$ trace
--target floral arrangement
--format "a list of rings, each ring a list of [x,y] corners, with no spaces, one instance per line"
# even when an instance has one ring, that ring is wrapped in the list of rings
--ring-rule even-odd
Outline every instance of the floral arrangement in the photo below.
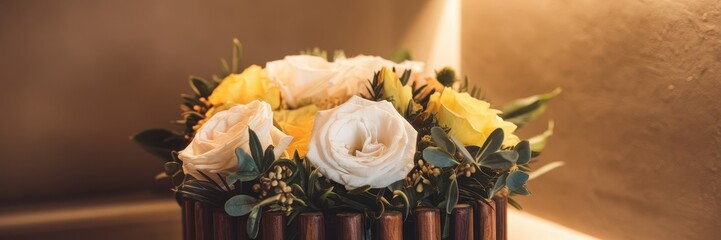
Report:
[[[560,165],[556,163],[533,172],[529,166],[544,148],[547,138],[552,135],[552,121],[547,132],[523,141],[514,132],[544,112],[548,103],[560,90],[516,100],[496,110],[481,97],[479,89],[470,86],[468,79],[459,80],[452,68],[437,70],[434,76],[423,76],[424,63],[405,59],[388,60],[373,56],[346,57],[339,50],[329,62],[325,52],[316,49],[266,63],[265,67],[253,65],[242,70],[238,69],[242,47],[235,39],[231,63],[221,59],[222,77],[213,76],[211,81],[190,77],[193,95],[182,95],[182,119],[176,122],[184,126],[182,133],[161,129],[146,130],[132,137],[143,148],[165,160],[165,171],[157,177],[170,177],[177,199],[189,198],[222,208],[231,216],[248,215],[247,231],[251,237],[257,236],[261,212],[278,211],[287,213],[287,221],[292,222],[299,213],[310,211],[355,211],[374,216],[389,210],[401,211],[406,218],[418,207],[434,207],[447,214],[459,203],[487,200],[498,194],[510,195],[509,204],[519,207],[512,196],[529,194],[526,184],[529,179]]]

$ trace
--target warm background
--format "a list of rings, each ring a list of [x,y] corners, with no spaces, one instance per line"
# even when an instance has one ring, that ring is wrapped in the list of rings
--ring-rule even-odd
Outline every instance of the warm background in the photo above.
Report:
[[[533,196],[521,199],[526,211],[604,239],[715,239],[721,225],[721,101],[721,2],[709,0],[619,1],[598,0],[578,1],[554,0],[522,1],[465,0],[461,1],[460,62],[463,72],[484,89],[494,104],[560,87],[565,89],[542,120],[521,131],[527,137],[543,130],[546,119],[556,120],[556,133],[542,158],[546,161],[563,160],[568,165],[532,182]],[[178,118],[179,93],[190,93],[186,78],[192,74],[207,78],[217,71],[218,57],[229,57],[231,38],[238,37],[245,45],[243,64],[262,63],[305,48],[344,49],[350,55],[361,53],[389,56],[398,48],[409,47],[420,60],[436,54],[429,46],[438,44],[434,40],[439,20],[444,12],[445,1],[364,1],[344,2],[329,0],[297,1],[89,1],[0,1],[0,96],[1,122],[0,213],[32,204],[79,199],[116,198],[156,191],[167,194],[167,184],[151,179],[161,168],[160,162],[127,141],[131,134],[149,127],[170,127],[169,121]]]

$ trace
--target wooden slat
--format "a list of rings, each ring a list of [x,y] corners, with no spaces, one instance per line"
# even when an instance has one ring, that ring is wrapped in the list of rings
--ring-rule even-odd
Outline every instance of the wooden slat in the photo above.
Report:
[[[414,215],[415,239],[418,240],[440,240],[441,238],[440,217],[440,213],[439,209],[435,208],[419,208],[414,211]]]
[[[476,205],[474,218],[475,220],[474,231],[476,239],[481,240],[496,240],[496,226],[495,201],[478,200]]]
[[[338,213],[336,217],[337,235],[338,239],[349,240],[359,240],[363,239],[363,218],[362,214],[358,213]]]
[[[247,229],[247,223],[248,215],[244,215],[244,216],[234,218],[234,223],[237,227],[236,228],[236,239],[241,240],[248,240],[251,238],[248,236]]]
[[[195,233],[195,240],[213,240],[212,212],[211,207],[207,204],[196,201],[194,204]]]
[[[224,209],[220,208],[213,208],[213,218],[214,240],[235,240],[237,235],[233,226],[235,222],[233,218],[226,213]]]
[[[373,230],[374,232],[375,239],[382,240],[403,240],[403,224],[402,213],[398,211],[387,211],[381,215],[379,219],[376,220],[375,225]]]
[[[474,232],[473,209],[470,205],[466,204],[457,204],[455,208],[453,209],[451,217],[451,229],[450,236],[452,240],[474,240]]]
[[[496,205],[496,240],[507,240],[507,204],[508,202],[507,195],[496,195],[493,199]]]
[[[194,202],[189,199],[183,199],[182,210],[182,218],[183,240],[195,240],[195,231],[194,233],[195,228],[194,217],[195,212],[194,211]]]
[[[322,213],[318,212],[305,212],[307,213],[302,213],[298,216],[299,220],[298,230],[299,232],[299,238],[302,240],[325,240],[325,230],[324,217]]]
[[[265,212],[261,218],[262,239],[267,240],[284,240],[286,222],[285,224],[285,213],[281,212]]]

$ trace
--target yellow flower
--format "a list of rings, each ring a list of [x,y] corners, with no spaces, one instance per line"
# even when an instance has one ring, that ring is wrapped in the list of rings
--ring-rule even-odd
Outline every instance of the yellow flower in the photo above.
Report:
[[[252,65],[239,74],[232,74],[225,78],[218,87],[214,89],[213,93],[209,96],[209,100],[214,106],[219,107],[228,104],[246,104],[254,100],[260,100],[269,103],[273,109],[278,109],[280,105],[280,91],[279,87],[273,85],[265,70],[256,65]]]
[[[287,148],[289,154],[293,154],[293,152],[297,150],[300,156],[305,156],[308,151],[308,147],[310,140],[314,122],[316,114],[319,110],[317,106],[311,104],[294,110],[282,110],[274,112],[274,119],[276,124],[284,133],[292,136],[293,140]]]
[[[440,126],[450,127],[450,135],[456,137],[462,144],[481,146],[491,132],[497,128],[503,129],[504,133],[504,146],[513,146],[519,142],[518,137],[513,134],[517,127],[515,124],[505,121],[497,115],[501,112],[491,108],[489,103],[472,97],[467,93],[459,93],[450,88],[444,88],[442,92],[435,92],[430,98],[427,111],[437,114],[438,119]]]
[[[410,85],[403,86],[396,74],[392,71],[385,67],[380,70],[379,76],[382,80],[383,86],[383,93],[400,113],[403,114],[405,113],[408,107],[410,102],[413,98],[412,89]],[[420,109],[421,106],[414,102],[412,106],[413,110]]]

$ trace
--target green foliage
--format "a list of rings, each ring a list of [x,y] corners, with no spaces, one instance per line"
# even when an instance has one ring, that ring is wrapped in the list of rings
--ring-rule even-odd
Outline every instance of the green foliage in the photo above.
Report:
[[[427,147],[423,152],[423,159],[432,164],[439,167],[447,167],[454,166],[459,163],[453,159],[455,158],[447,152],[440,148],[436,147]]]
[[[172,160],[171,152],[183,150],[187,144],[186,140],[182,136],[165,129],[148,129],[132,136],[131,139],[138,144],[147,152],[168,161]]]
[[[376,72],[375,71],[372,81],[368,80],[370,86],[366,86],[366,90],[367,90],[369,95],[361,95],[365,98],[369,100],[375,101],[379,101],[383,100],[383,81],[381,80],[382,76],[380,76],[380,71]]]
[[[397,63],[400,63],[407,60],[411,60],[412,59],[411,52],[407,49],[401,49],[397,51],[391,56],[390,60]]]
[[[245,195],[237,195],[232,197],[226,201],[225,206],[225,211],[231,216],[242,216],[247,214],[251,212],[256,205],[261,201],[251,196]]]
[[[557,88],[548,93],[527,97],[513,101],[500,108],[503,113],[499,115],[505,120],[514,123],[520,128],[529,122],[535,119],[542,114],[546,110],[548,102],[562,92],[560,88]]]

